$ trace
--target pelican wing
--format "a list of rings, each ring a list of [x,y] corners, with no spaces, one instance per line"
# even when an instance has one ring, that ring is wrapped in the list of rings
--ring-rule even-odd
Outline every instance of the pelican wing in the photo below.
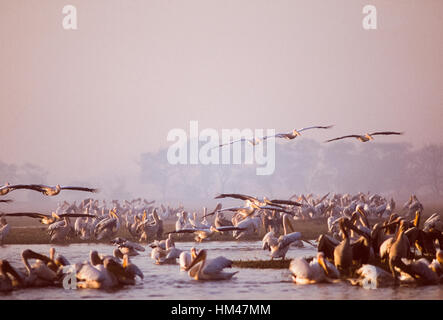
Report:
[[[228,226],[221,226],[217,228],[215,228],[219,231],[230,231],[241,230],[245,230],[247,229],[242,227]]]
[[[1,203],[8,203],[13,202],[13,200],[7,199],[3,199],[5,200],[0,200]]]
[[[303,258],[294,258],[290,263],[289,270],[292,274],[294,276],[303,279],[309,279],[311,275],[311,272],[309,263]]]
[[[64,214],[57,215],[61,218],[66,217],[80,217],[84,218],[89,217],[95,218],[97,217],[96,215],[84,214],[68,213]]]
[[[221,272],[224,268],[231,267],[232,265],[232,261],[222,256],[220,256],[214,259],[208,260],[207,260],[204,268],[204,272],[210,274],[217,273]]]
[[[299,232],[292,232],[292,233],[282,236],[279,239],[278,245],[279,249],[283,248],[290,245],[292,243],[296,241],[301,239],[301,233]]]
[[[386,131],[382,132],[377,132],[369,134],[372,136],[373,135],[401,135],[404,133],[400,132]]]
[[[183,228],[183,229],[167,232],[164,234],[179,233],[192,233],[200,231],[208,231],[209,229],[190,228]]]
[[[24,216],[34,218],[49,218],[50,216],[51,215],[40,214],[42,213],[26,212],[21,212],[19,213],[8,213],[4,214],[5,216],[18,217]]]
[[[272,200],[269,200],[270,204],[275,205],[281,204],[285,205],[298,206],[302,206],[302,204],[298,202],[287,200],[281,200],[276,199]]]
[[[229,198],[227,197],[243,200],[257,201],[257,198],[251,196],[240,194],[221,194],[217,196],[216,195],[215,199],[224,198]]]
[[[69,186],[64,186],[59,189],[64,190],[73,190],[80,191],[91,192],[95,193],[99,192],[99,189],[83,187]]]
[[[25,189],[32,190],[40,192],[44,191],[43,187],[42,185],[30,184],[28,185],[24,184],[20,184],[18,185],[10,185],[5,187],[5,188],[9,188],[12,190]]]
[[[306,130],[317,129],[329,129],[333,127],[333,125],[328,125],[330,126],[312,126],[299,129],[296,130],[299,132],[301,132]]]
[[[88,281],[102,281],[104,278],[104,274],[100,271],[88,263],[89,264],[84,264],[77,273],[76,276],[79,280]]]
[[[343,139],[350,138],[358,138],[361,136],[359,135],[348,135],[346,136],[339,137],[332,139],[324,141],[327,142],[325,143],[330,142]]]

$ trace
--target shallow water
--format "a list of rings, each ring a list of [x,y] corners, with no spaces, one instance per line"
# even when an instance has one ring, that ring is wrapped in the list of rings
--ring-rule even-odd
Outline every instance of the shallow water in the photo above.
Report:
[[[307,285],[297,285],[291,282],[289,271],[285,269],[255,269],[233,268],[227,272],[239,271],[232,280],[212,282],[197,281],[190,279],[187,273],[179,270],[179,265],[155,265],[150,257],[151,248],[147,247],[146,251],[130,259],[141,269],[145,277],[134,286],[127,286],[122,289],[111,291],[94,290],[90,289],[68,290],[60,288],[42,288],[19,290],[4,295],[0,294],[0,299],[193,299],[240,299],[244,300],[259,299],[317,299],[322,300],[345,299],[375,299],[380,300],[403,299],[443,299],[443,285],[438,286],[383,288],[372,290],[352,286],[346,283]],[[193,245],[198,249],[208,249],[208,258],[214,258],[221,255],[232,260],[263,259],[269,259],[269,253],[261,249],[261,241],[250,241],[228,242],[214,241],[201,244],[189,242],[176,242],[176,247],[188,251]],[[89,251],[94,249],[103,254],[112,254],[114,247],[110,245],[100,244],[72,244],[68,246],[56,246],[56,250],[67,258],[71,263],[80,262],[88,259]],[[9,260],[13,265],[21,267],[20,253],[25,249],[29,248],[37,252],[48,254],[50,245],[7,245],[0,248],[0,258]],[[316,255],[316,249],[306,244],[305,248],[292,248],[288,251],[287,258],[291,258]]]

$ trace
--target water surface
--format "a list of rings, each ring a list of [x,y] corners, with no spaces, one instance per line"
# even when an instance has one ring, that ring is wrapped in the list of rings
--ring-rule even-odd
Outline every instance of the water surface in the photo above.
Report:
[[[190,278],[187,273],[180,270],[178,265],[155,265],[150,257],[150,247],[146,251],[130,259],[144,272],[145,279],[138,281],[135,286],[127,286],[122,289],[112,291],[94,290],[90,289],[68,290],[60,288],[41,288],[17,290],[7,294],[0,294],[0,299],[156,299],[187,299],[196,300],[209,299],[213,300],[224,299],[239,299],[243,300],[260,299],[318,299],[322,300],[345,299],[375,299],[379,300],[404,299],[443,299],[443,286],[383,288],[372,290],[352,286],[347,283],[307,285],[297,285],[291,282],[289,271],[285,269],[255,269],[233,268],[225,271],[239,271],[232,280],[211,282],[197,281]],[[176,247],[188,251],[193,245],[198,249],[208,249],[208,258],[214,258],[221,255],[232,260],[261,259],[269,259],[269,253],[261,249],[261,241],[246,241],[230,242],[213,241],[200,244],[189,242],[176,242]],[[72,244],[68,246],[56,246],[56,251],[67,257],[71,263],[80,262],[88,259],[90,250],[96,250],[102,254],[112,254],[114,246],[103,244]],[[0,258],[9,260],[14,266],[22,268],[20,254],[23,250],[28,248],[41,253],[49,254],[50,245],[7,245],[0,248]],[[286,257],[291,258],[316,255],[316,249],[306,244],[305,248],[290,248]]]

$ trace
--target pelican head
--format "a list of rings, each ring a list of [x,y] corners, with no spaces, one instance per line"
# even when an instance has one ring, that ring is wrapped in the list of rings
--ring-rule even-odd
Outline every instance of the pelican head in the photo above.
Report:
[[[207,256],[207,251],[204,249],[202,249],[196,256],[192,261],[190,265],[184,269],[186,270],[184,271],[188,271],[198,263],[201,261],[205,261]]]
[[[292,131],[292,135],[296,136],[294,137],[301,136],[300,132],[295,129]]]
[[[364,137],[368,139],[367,141],[370,140],[374,140],[374,138],[368,133],[366,133]]]

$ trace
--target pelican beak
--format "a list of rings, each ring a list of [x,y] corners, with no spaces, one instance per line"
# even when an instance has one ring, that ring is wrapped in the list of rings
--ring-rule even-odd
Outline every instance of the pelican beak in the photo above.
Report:
[[[185,271],[188,271],[199,262],[205,259],[206,257],[206,250],[201,250],[193,260],[190,265],[186,268],[185,267]]]
[[[142,221],[145,221],[147,218],[147,213],[145,209],[143,213]]]
[[[374,139],[371,135],[367,133],[366,136],[369,140],[374,140]]]
[[[325,272],[326,276],[327,275],[329,274],[328,269],[325,263],[324,259],[322,255],[319,255],[318,260],[319,265],[322,267]]]
[[[61,218],[55,213],[57,212],[52,212],[52,217],[58,220]]]

